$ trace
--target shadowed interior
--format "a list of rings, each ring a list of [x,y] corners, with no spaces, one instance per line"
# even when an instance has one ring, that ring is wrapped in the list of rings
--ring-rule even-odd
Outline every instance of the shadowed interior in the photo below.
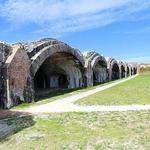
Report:
[[[137,74],[137,68],[135,68],[134,67],[133,72],[134,75]]]
[[[95,85],[99,83],[103,83],[107,81],[107,65],[105,61],[102,60],[98,61],[98,62],[93,70],[93,84]]]
[[[112,67],[112,72],[111,76],[112,80],[120,79],[119,78],[119,67],[117,63],[114,63]]]
[[[54,90],[63,89],[67,89],[78,88],[83,87],[82,68],[82,66],[80,62],[75,57],[70,54],[60,52],[62,53],[56,53],[54,54],[44,61],[44,62],[38,70],[34,78],[34,86],[36,95],[39,94],[45,94],[45,92],[49,92]]]
[[[125,68],[122,64],[121,69],[121,78],[124,78],[125,76]]]
[[[130,75],[129,67],[127,65],[127,77],[131,76]]]

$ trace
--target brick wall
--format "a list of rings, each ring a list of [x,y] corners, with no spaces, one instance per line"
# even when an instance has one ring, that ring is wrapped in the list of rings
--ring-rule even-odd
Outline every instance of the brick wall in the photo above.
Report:
[[[11,48],[8,44],[4,43],[1,43],[0,41],[0,108],[3,108],[4,106],[4,92],[6,87],[4,82],[4,78],[7,77],[3,75],[3,71],[2,71],[6,60],[7,58],[11,53]]]
[[[27,86],[27,81],[29,77],[29,73],[30,65],[31,64],[27,54],[25,50],[20,48],[21,49],[18,49],[14,57],[8,67],[8,77],[9,87],[7,87],[9,90],[11,102],[12,103],[7,105],[9,105],[8,107],[19,104],[20,103],[23,101],[25,101],[25,96],[24,98],[25,92],[25,90]]]

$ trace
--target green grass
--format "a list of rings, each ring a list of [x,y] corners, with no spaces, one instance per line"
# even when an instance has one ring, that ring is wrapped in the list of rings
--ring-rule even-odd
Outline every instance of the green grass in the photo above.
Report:
[[[129,111],[125,112],[105,112],[83,113],[61,113],[41,114],[33,116],[26,116],[18,118],[14,118],[0,121],[0,149],[9,150],[76,150],[133,150],[142,149],[149,150],[150,146],[150,111]],[[150,73],[149,72],[142,74],[134,79],[102,92],[101,92],[89,97],[95,96],[95,99],[87,99],[79,100],[78,103],[85,104],[123,104],[147,104],[150,97],[149,90],[150,92]],[[39,102],[35,103],[21,105],[20,108],[24,108],[45,103],[64,97],[93,89],[98,86],[92,88],[82,89],[74,91],[65,91],[63,96],[62,93],[53,93],[54,95],[49,98]],[[104,98],[108,96],[107,102],[100,99],[98,94],[104,95]],[[114,97],[113,101],[109,97]]]
[[[60,99],[70,96],[83,92],[91,90],[96,88],[99,87],[115,82],[118,82],[116,81],[113,81],[106,83],[94,86],[94,87],[85,88],[81,89],[75,89],[63,90],[59,90],[49,94],[50,95],[46,95],[48,96],[38,98],[36,102],[28,103],[23,103],[17,106],[13,107],[13,109],[24,109],[39,105],[47,103]]]
[[[71,113],[49,114],[45,114],[33,117],[33,121],[26,119],[25,124],[28,124],[32,123],[31,126],[29,124],[26,129],[22,121],[19,121],[22,123],[18,123],[18,120],[14,119],[14,121],[8,121],[9,127],[14,126],[16,131],[11,135],[7,136],[7,138],[0,141],[0,149],[9,150],[70,150],[75,150],[79,149],[84,150],[102,150],[106,149],[119,150],[128,149],[126,150],[149,149],[150,147],[150,111],[136,111],[130,112],[111,112],[101,113],[103,112],[97,113]],[[20,130],[21,126],[24,129]],[[17,132],[17,127],[20,131]],[[0,121],[0,126],[2,123]],[[3,121],[6,123],[7,121]],[[15,125],[16,121],[16,127]]]
[[[133,79],[118,85],[114,87],[108,89],[104,91],[99,92],[95,94],[84,98],[77,101],[76,104],[83,105],[122,105],[141,104],[150,104],[150,72],[146,72],[142,74]]]

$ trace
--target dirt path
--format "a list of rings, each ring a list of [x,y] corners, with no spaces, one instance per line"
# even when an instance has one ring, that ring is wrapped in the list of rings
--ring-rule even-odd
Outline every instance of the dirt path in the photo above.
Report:
[[[43,104],[39,106],[34,106],[34,107],[23,110],[19,110],[22,112],[35,113],[47,113],[64,112],[95,112],[100,111],[98,112],[105,111],[121,111],[138,110],[150,110],[150,105],[136,105],[118,106],[105,106],[101,105],[93,106],[83,106],[75,105],[74,102],[80,99],[96,93],[107,89],[117,85],[121,83],[125,82],[136,77],[137,75],[126,79],[101,87],[85,92],[80,93],[75,95],[52,102],[45,104]]]

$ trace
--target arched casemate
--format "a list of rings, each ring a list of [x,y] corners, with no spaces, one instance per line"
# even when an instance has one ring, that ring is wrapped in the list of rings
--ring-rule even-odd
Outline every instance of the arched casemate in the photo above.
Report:
[[[130,68],[129,64],[126,63],[126,77],[129,77],[130,75]]]
[[[102,83],[106,82],[108,78],[107,67],[107,63],[106,59],[102,56],[98,54],[97,54],[93,60],[92,60],[91,64],[93,71],[93,84]]]
[[[127,74],[127,68],[126,64],[120,61],[119,62],[120,72],[120,76],[121,78],[125,78],[127,76],[126,72]]]
[[[64,43],[55,39],[48,38],[33,42],[25,43],[19,43],[11,45],[6,44],[0,42],[0,107],[7,108],[17,105],[23,102],[30,102],[35,100],[35,96],[46,96],[49,92],[53,92],[54,90],[58,90],[77,88],[93,86],[93,84],[102,83],[110,80],[114,80],[128,76],[134,75],[138,72],[138,68],[137,64],[124,64],[123,62],[119,62],[112,58],[105,58],[99,54],[95,52],[89,52],[83,55],[79,50],[75,49]]]
[[[120,79],[120,70],[118,61],[114,60],[116,59],[110,58],[105,59],[107,60],[107,66],[109,73],[109,81],[114,80]]]
[[[96,85],[97,84],[106,82],[108,78],[107,67],[107,62],[105,58],[99,54],[95,52],[91,52],[86,54],[86,58],[91,65],[91,68],[93,73],[91,74],[93,81],[93,85]]]
[[[129,76],[130,76],[134,75],[138,73],[138,65],[133,63],[129,63],[131,64],[128,64],[129,70]]]
[[[60,89],[64,89],[69,88],[67,89],[75,88],[79,88],[84,86],[83,76],[84,74],[84,62],[83,55],[77,50],[72,48],[66,44],[58,41],[54,41],[50,39],[45,39],[38,42],[41,44],[37,45],[36,44],[31,46],[35,48],[30,52],[30,54],[32,62],[30,70],[31,70],[32,84],[34,87],[34,93],[39,94],[45,94],[45,92],[54,91],[52,90]],[[34,51],[36,52],[34,56]]]
[[[134,75],[138,73],[138,68],[136,64],[134,64],[133,69],[133,75]]]
[[[136,73],[137,75],[137,67],[134,67],[134,72],[133,70],[135,76]]]

